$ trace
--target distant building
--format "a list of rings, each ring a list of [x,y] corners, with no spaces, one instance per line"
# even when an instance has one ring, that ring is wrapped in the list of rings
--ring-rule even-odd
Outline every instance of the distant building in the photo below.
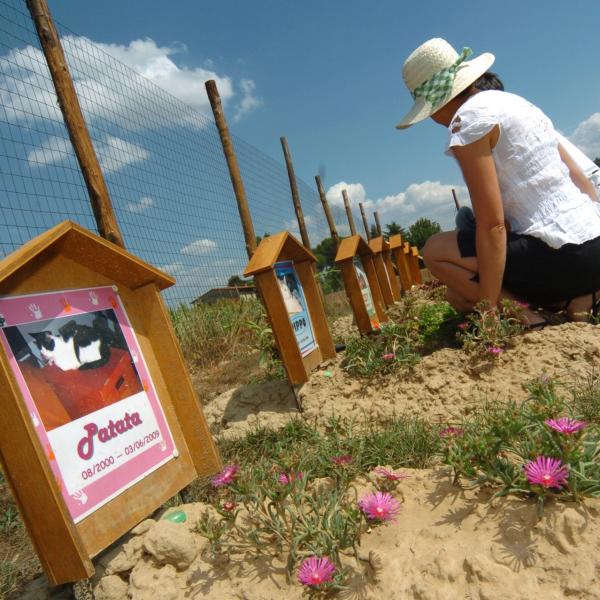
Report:
[[[215,288],[211,289],[192,301],[192,304],[212,304],[220,300],[228,299],[229,300],[245,300],[257,297],[255,286],[251,285],[246,286],[231,286]]]

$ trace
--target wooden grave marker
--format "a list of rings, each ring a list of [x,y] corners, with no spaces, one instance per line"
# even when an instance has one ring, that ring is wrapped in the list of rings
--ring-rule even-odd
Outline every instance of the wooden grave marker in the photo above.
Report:
[[[199,475],[210,475],[220,469],[220,460],[188,374],[160,291],[174,284],[174,279],[119,247],[95,235],[68,220],[38,236],[0,262],[0,462],[50,584],[56,585],[88,578],[95,572],[91,559],[132,528]],[[94,332],[95,342],[78,345],[80,355],[76,355],[74,338]]]
[[[337,253],[335,261],[340,267],[348,299],[352,308],[358,329],[363,334],[379,330],[382,322],[386,322],[388,318],[375,267],[373,251],[360,235],[354,235],[342,240]]]
[[[403,292],[409,291],[413,284],[412,277],[412,273],[408,262],[408,258],[404,251],[404,244],[402,240],[401,234],[397,234],[390,236],[389,241],[391,253],[395,261],[398,271]]]
[[[410,263],[413,279],[414,283],[418,285],[422,284],[422,278],[419,263],[419,259],[418,248],[415,246],[411,246],[409,255],[411,260]]]
[[[394,270],[391,258],[390,245],[382,235],[369,240],[369,246],[374,254],[374,260],[378,278],[385,303],[388,307],[392,305],[401,298],[401,292],[399,282]]]
[[[257,288],[260,292],[289,381],[294,386],[307,382],[311,372],[324,360],[335,357],[336,353],[332,338],[327,324],[323,303],[314,274],[314,266],[317,258],[288,232],[284,231],[263,239],[248,263],[244,273],[244,277],[254,277]]]

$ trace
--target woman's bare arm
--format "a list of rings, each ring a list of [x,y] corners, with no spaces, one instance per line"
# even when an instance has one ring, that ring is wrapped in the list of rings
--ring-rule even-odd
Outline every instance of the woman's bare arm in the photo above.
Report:
[[[480,285],[480,300],[486,300],[492,307],[497,305],[501,289],[506,257],[506,231],[503,208],[494,160],[492,154],[492,147],[495,130],[469,145],[452,147],[459,164],[469,191],[476,220],[476,246]]]
[[[561,144],[559,144],[558,149],[562,160],[568,168],[569,170],[570,177],[573,182],[582,192],[586,194],[594,201],[598,201],[598,199],[594,185],[590,181]]]

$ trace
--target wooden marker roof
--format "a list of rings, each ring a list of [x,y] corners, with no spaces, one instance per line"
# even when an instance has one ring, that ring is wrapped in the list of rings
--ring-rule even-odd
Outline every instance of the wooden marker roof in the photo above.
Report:
[[[379,253],[386,252],[390,250],[390,245],[382,235],[377,237],[373,238],[369,241],[369,246],[374,253]]]
[[[372,255],[373,252],[365,240],[360,235],[353,235],[342,240],[338,249],[335,260],[336,263],[352,259],[356,255],[362,256],[365,255]]]
[[[402,248],[403,247],[403,243],[401,234],[395,234],[389,237],[389,241],[390,249]]]
[[[59,254],[104,276],[131,289],[135,289],[153,282],[162,290],[175,284],[175,278],[159,270],[118,246],[104,239],[71,221],[67,220],[34,238],[0,261],[0,285],[26,268],[31,268],[32,260],[42,267],[45,259]],[[65,273],[65,280],[69,275]]]
[[[316,262],[317,260],[313,253],[309,250],[298,240],[293,235],[286,231],[283,231],[262,239],[258,247],[249,262],[243,274],[246,278],[268,270],[272,268],[276,262],[284,260],[291,260],[295,262],[309,261]]]

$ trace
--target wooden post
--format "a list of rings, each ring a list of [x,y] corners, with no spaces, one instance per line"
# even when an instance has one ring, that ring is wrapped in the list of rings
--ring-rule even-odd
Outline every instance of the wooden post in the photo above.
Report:
[[[452,193],[455,205],[457,212],[460,208],[460,205],[457,198],[456,193],[454,188],[452,188]]]
[[[317,186],[318,191],[325,214],[328,224],[330,230],[331,236],[335,243],[337,248],[339,247],[340,241],[336,228],[324,190],[322,184],[319,174],[315,178]]]
[[[379,236],[382,236],[382,230],[379,218],[379,214],[378,211],[374,211],[374,215],[376,226],[377,231]]]
[[[367,241],[370,241],[371,237],[369,229],[368,223],[364,209],[363,203],[359,203],[359,206],[365,230],[366,236]]]
[[[255,233],[245,191],[233,145],[230,135],[215,80],[209,80],[205,82],[205,86],[220,137],[225,157],[228,167],[236,199],[244,233],[248,257],[251,258],[257,246]]]
[[[346,189],[345,188],[342,192],[343,199],[346,212],[349,224],[351,235],[356,235],[356,229],[348,197]]]
[[[294,207],[298,223],[300,233],[303,244],[307,249],[311,248],[303,213],[294,170],[287,140],[284,136],[280,138],[286,164]]]
[[[58,34],[52,20],[46,0],[27,0],[27,6],[34,22],[53,82],[62,114],[78,161],[86,184],[98,230],[101,236],[119,246],[124,247],[123,238],[112,205],[107,187],[83,115]]]

